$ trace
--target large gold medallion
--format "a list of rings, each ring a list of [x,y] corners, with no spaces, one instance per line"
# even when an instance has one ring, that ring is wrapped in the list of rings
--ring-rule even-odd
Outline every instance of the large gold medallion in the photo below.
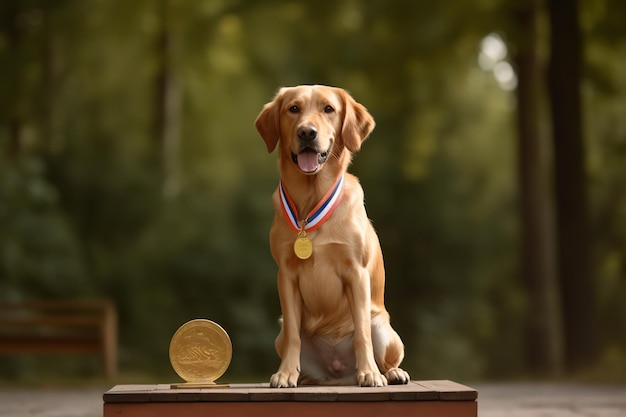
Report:
[[[312,255],[313,251],[313,246],[312,242],[308,237],[303,229],[299,234],[298,237],[294,243],[294,251],[297,257],[301,259],[308,259]]]
[[[229,337],[225,330],[215,322],[204,319],[195,319],[184,324],[176,331],[171,340],[169,350],[169,356],[171,364],[177,374],[188,383],[194,383],[213,384],[215,380],[222,376],[229,366],[232,356],[232,345]]]

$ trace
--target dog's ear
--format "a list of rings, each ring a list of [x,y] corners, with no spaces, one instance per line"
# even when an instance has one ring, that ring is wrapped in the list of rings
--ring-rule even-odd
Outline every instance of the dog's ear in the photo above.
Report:
[[[373,130],[375,126],[375,121],[364,106],[358,103],[344,90],[340,90],[344,102],[345,112],[341,134],[343,142],[347,149],[353,153],[357,152],[360,148],[362,143],[369,135]]]
[[[265,104],[261,112],[258,116],[255,122],[255,127],[265,142],[269,153],[270,153],[275,149],[280,137],[280,127],[279,118],[283,89],[281,89],[276,95],[274,99],[269,103]]]

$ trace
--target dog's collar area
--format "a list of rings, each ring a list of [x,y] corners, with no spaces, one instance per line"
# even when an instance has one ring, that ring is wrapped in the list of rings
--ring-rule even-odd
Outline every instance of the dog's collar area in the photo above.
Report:
[[[312,231],[318,228],[328,219],[339,203],[344,181],[344,173],[336,181],[326,194],[305,219],[300,220],[296,207],[281,181],[279,184],[279,192],[282,210],[290,226],[295,232],[308,231]]]

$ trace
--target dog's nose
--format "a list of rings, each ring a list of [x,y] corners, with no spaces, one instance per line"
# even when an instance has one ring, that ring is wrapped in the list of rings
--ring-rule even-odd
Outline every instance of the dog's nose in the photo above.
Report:
[[[307,126],[302,126],[298,128],[297,133],[298,136],[301,140],[306,141],[311,141],[316,139],[318,133],[316,127],[312,125],[305,125]]]

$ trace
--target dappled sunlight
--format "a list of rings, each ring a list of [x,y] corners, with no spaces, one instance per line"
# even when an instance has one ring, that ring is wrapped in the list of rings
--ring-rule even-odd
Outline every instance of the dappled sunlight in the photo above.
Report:
[[[502,37],[496,33],[492,33],[483,38],[480,44],[481,46],[478,58],[479,66],[485,71],[491,71],[498,84],[503,90],[510,91],[514,90],[517,86],[517,76],[511,64],[507,61],[508,55],[508,49]]]

